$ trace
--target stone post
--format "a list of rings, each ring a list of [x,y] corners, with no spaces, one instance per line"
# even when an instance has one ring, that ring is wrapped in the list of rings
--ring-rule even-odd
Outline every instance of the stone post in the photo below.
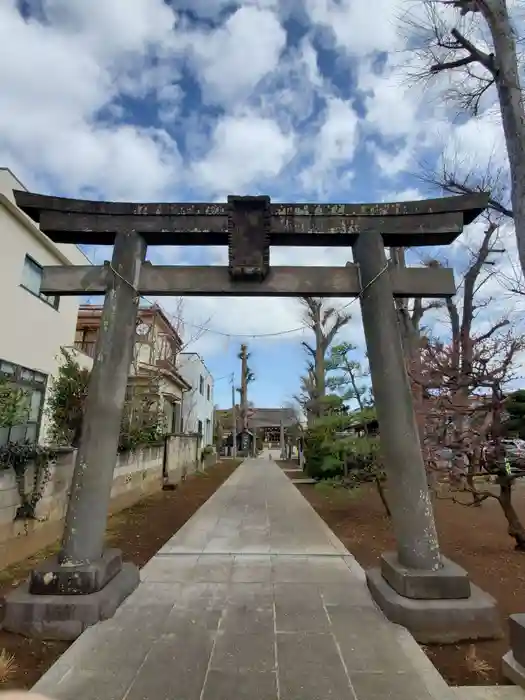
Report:
[[[139,569],[133,563],[123,563],[120,550],[104,549],[104,539],[116,461],[122,414],[132,357],[139,298],[137,293],[141,268],[145,258],[146,244],[134,231],[127,230],[116,236],[108,282],[88,390],[80,444],[77,454],[60,553],[36,566],[26,583],[5,598],[3,627],[12,632],[52,639],[74,640],[89,626],[111,616],[122,602],[136,587],[140,580]]]
[[[368,232],[359,236],[354,248],[354,259],[360,266],[361,283],[364,291],[361,297],[361,307],[381,442],[388,479],[389,506],[392,512],[393,526],[397,541],[399,563],[408,568],[430,570],[438,570],[441,565],[439,546],[420,443],[409,380],[407,374],[390,279],[382,237],[379,233]]]
[[[509,626],[510,646],[511,648],[503,658],[502,663],[502,667],[503,675],[521,688],[525,689],[525,614],[522,613],[509,616]]]
[[[495,600],[470,583],[467,572],[440,554],[436,529],[405,360],[388,266],[381,233],[368,231],[360,235],[354,247],[354,260],[360,265],[361,287],[361,307],[381,443],[381,449],[387,475],[387,498],[392,514],[392,523],[397,542],[397,553],[383,553],[380,567],[367,571],[367,583],[374,599],[390,620],[408,628],[420,643],[453,643],[461,640],[498,637],[501,632],[501,625]]]
[[[105,532],[118,445],[122,415],[133,352],[139,299],[137,293],[141,268],[146,252],[146,246],[142,238],[131,230],[117,234],[112,258],[109,288],[106,293],[95,352],[95,359],[90,378],[80,445],[77,455],[59,560],[62,565],[75,565],[93,562],[102,556]]]

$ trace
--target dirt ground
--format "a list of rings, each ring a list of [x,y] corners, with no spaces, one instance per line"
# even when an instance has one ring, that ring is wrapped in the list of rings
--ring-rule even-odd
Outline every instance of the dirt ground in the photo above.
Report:
[[[507,534],[506,521],[499,505],[495,500],[489,499],[478,508],[464,507],[449,500],[438,500],[435,504],[435,513],[442,552],[468,571],[472,581],[495,598],[498,602],[504,624],[505,639],[469,644],[427,646],[425,650],[432,661],[451,685],[490,685],[507,683],[501,676],[501,658],[509,649],[506,620],[510,614],[525,612],[525,553],[515,552],[513,541]],[[381,553],[395,548],[395,541],[381,502],[374,487],[363,487],[356,494],[326,486],[297,485],[303,494],[363,567],[368,568],[377,564]],[[521,520],[525,522],[525,483],[515,486],[513,499]],[[460,494],[467,500],[469,495]]]
[[[124,560],[133,562],[141,568],[172,535],[176,533],[197,510],[234,471],[239,462],[234,460],[224,460],[204,474],[191,475],[173,491],[164,491],[147,498],[134,506],[111,517],[108,522],[107,543],[122,550]],[[0,690],[30,688],[69,646],[68,642],[47,642],[30,639],[0,630]],[[26,578],[31,569],[35,564],[56,551],[57,546],[42,551],[33,557],[0,572],[0,596],[2,597]]]

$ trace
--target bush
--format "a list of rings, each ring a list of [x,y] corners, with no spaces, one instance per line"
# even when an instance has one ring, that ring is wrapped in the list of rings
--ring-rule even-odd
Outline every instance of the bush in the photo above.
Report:
[[[312,478],[322,480],[328,479],[345,481],[345,485],[351,486],[364,481],[375,481],[377,477],[383,478],[382,469],[380,462],[379,439],[366,435],[361,437],[347,434],[348,417],[337,415],[327,415],[314,421],[306,431],[304,443],[305,469],[308,475]]]
[[[42,497],[44,488],[49,478],[49,462],[57,457],[51,449],[27,441],[18,443],[8,443],[0,448],[0,469],[13,469],[21,504],[16,511],[15,520],[22,519],[34,519],[36,506]],[[34,465],[33,480],[29,495],[25,490],[25,477],[26,471],[30,464]]]
[[[335,478],[343,474],[344,463],[342,457],[341,451],[337,448],[337,444],[333,436],[325,431],[322,426],[314,426],[306,431],[304,442],[304,452],[306,473],[312,478],[320,480]]]
[[[88,369],[80,367],[79,363],[62,347],[61,352],[64,361],[59,368],[57,377],[52,381],[48,403],[48,407],[50,422],[50,440],[57,445],[66,445],[74,447],[78,447],[80,441],[85,404],[87,397],[90,373]]]

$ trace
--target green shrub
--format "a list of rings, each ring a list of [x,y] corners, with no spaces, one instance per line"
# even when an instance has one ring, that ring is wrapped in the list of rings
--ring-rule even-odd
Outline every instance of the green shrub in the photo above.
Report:
[[[49,434],[51,442],[56,445],[66,445],[74,447],[78,447],[80,440],[84,413],[88,390],[90,372],[87,368],[82,368],[72,355],[62,348],[61,353],[64,361],[59,368],[57,376],[52,381],[49,394],[48,405],[50,424]]]

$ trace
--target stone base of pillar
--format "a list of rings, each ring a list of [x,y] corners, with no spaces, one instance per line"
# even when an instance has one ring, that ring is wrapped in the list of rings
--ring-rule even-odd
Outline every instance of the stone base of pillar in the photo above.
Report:
[[[509,618],[509,633],[511,650],[503,657],[502,664],[502,671],[504,676],[516,684],[525,689],[525,613],[512,615]]]
[[[138,567],[130,563],[125,563],[120,566],[120,571],[109,580],[104,587],[94,592],[85,594],[36,594],[30,592],[30,579],[6,596],[3,609],[2,629],[29,637],[52,640],[74,641],[84,630],[100,621],[111,618],[121,604],[137,587],[140,581],[140,573]]]
[[[30,574],[29,587],[29,593],[39,595],[87,595],[103,589],[122,569],[122,556],[119,549],[106,549],[99,560],[84,565],[74,566],[66,566],[60,563],[56,555],[39,564]]]
[[[396,554],[387,554],[382,557],[381,567],[367,571],[367,583],[373,598],[389,620],[407,628],[419,643],[454,643],[462,641],[501,638],[503,634],[500,617],[495,599],[470,583],[467,573],[463,569],[447,559],[443,560],[444,567],[435,572],[407,569],[399,565]]]
[[[396,592],[406,598],[426,600],[431,599],[458,599],[469,598],[471,594],[471,587],[467,571],[445,557],[441,556],[442,566],[439,570],[433,571],[409,569],[400,564],[397,553],[382,553],[381,560],[381,573],[383,577]]]
[[[503,676],[516,685],[519,686],[525,690],[525,667],[516,661],[515,657],[512,651],[510,651],[502,657],[502,670]]]

